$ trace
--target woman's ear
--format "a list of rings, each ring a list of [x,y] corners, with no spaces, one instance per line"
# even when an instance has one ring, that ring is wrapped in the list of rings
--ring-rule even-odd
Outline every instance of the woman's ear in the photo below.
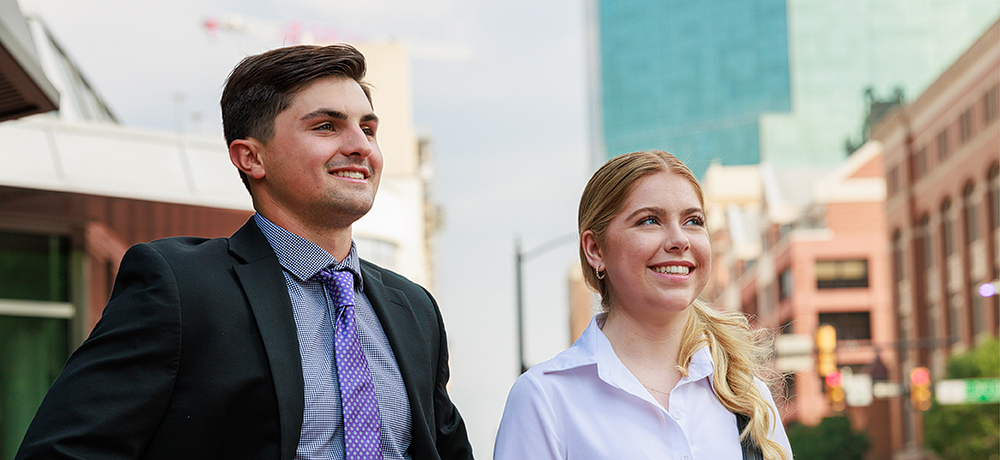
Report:
[[[603,261],[603,254],[596,236],[592,230],[586,230],[581,235],[580,240],[582,249],[591,267],[596,270],[603,270],[606,268]]]
[[[265,172],[262,155],[263,147],[259,142],[254,139],[251,138],[247,139],[238,139],[233,141],[229,147],[229,153],[231,161],[235,167],[251,178],[257,180],[261,179],[265,176]]]

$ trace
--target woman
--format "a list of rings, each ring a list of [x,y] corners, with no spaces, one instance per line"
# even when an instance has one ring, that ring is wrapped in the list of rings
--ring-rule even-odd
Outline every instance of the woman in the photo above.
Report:
[[[768,387],[756,378],[759,347],[742,314],[718,312],[697,299],[710,277],[711,254],[701,187],[689,169],[673,155],[660,151],[642,151],[613,158],[596,172],[584,190],[579,209],[580,255],[586,282],[600,294],[602,310],[572,347],[546,362],[536,365],[518,379],[511,390],[495,444],[496,460],[551,459],[647,459],[707,460],[753,458],[791,460],[791,450]]]

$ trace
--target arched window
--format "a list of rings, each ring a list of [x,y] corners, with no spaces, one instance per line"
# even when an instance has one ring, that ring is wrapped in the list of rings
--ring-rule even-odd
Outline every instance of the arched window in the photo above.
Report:
[[[943,254],[946,259],[954,253],[954,234],[953,223],[951,213],[951,202],[949,198],[945,198],[942,203],[940,208],[941,230],[941,239]]]
[[[963,195],[963,212],[965,232],[965,240],[966,244],[970,244],[979,239],[978,219],[978,215],[973,195],[975,190],[975,184],[969,181],[964,188]]]
[[[996,231],[1000,226],[1000,179],[997,178],[1000,176],[1000,163],[994,163],[988,172],[987,179],[989,185],[987,194],[989,219],[991,231]]]

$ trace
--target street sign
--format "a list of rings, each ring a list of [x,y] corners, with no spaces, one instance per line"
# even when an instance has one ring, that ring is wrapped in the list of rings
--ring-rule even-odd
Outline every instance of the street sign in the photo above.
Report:
[[[775,359],[774,364],[776,369],[782,372],[801,372],[813,370],[816,362],[812,356],[803,355],[801,356],[780,356]]]
[[[945,405],[962,404],[979,404],[1000,402],[1000,379],[955,379],[951,380],[940,380],[935,386],[935,398],[939,404]]]
[[[868,406],[872,403],[873,397],[873,383],[870,374],[844,374],[844,388],[846,395],[846,402],[848,406],[857,407]]]
[[[900,384],[897,382],[880,381],[874,383],[872,386],[873,397],[882,399],[899,397],[902,393]]]
[[[800,355],[810,355],[813,353],[814,341],[812,336],[808,334],[781,334],[775,337],[774,345],[776,355],[780,357]]]
[[[812,355],[813,352],[814,340],[811,334],[782,334],[775,338],[774,345],[776,358],[774,364],[776,369],[783,372],[791,372],[808,371],[814,369],[815,364],[815,360]]]

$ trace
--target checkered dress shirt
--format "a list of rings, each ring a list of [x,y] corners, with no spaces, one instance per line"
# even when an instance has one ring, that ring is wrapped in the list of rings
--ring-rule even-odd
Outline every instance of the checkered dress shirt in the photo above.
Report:
[[[375,384],[377,401],[382,421],[381,444],[385,460],[411,459],[408,449],[412,436],[410,407],[398,366],[380,323],[368,299],[364,294],[359,259],[353,242],[348,256],[340,262],[317,245],[274,224],[259,214],[255,214],[255,221],[276,253],[283,272],[293,309],[303,369],[305,405],[301,435],[295,460],[345,459],[344,432],[340,394],[333,348],[335,308],[328,291],[321,282],[309,280],[315,273],[329,266],[336,270],[349,270],[355,277],[355,313],[359,338]]]

